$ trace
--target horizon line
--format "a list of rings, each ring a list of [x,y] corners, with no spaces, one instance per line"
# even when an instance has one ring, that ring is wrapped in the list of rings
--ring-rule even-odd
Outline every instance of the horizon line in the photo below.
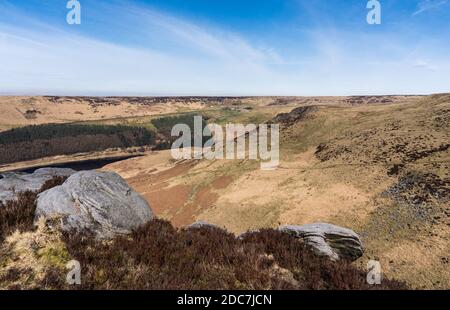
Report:
[[[450,90],[447,92],[417,93],[382,93],[352,94],[333,94],[319,95],[321,94],[295,95],[274,94],[266,95],[242,94],[216,94],[212,95],[206,94],[134,94],[116,94],[112,93],[96,94],[77,94],[41,93],[30,93],[0,92],[0,97],[69,97],[88,98],[92,97],[115,98],[131,98],[135,97],[148,98],[237,98],[260,97],[362,97],[393,96],[430,96],[435,95],[450,94]]]

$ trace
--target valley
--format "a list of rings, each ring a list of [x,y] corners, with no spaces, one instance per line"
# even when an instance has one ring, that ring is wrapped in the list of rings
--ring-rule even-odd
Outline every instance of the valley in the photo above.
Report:
[[[145,198],[158,218],[170,221],[177,228],[185,227],[196,221],[207,221],[235,234],[288,224],[299,225],[318,222],[324,222],[350,228],[359,234],[366,249],[365,255],[354,263],[364,269],[369,260],[380,261],[385,276],[403,281],[414,288],[433,288],[448,289],[450,285],[449,261],[450,249],[450,127],[450,94],[426,96],[307,97],[185,98],[46,98],[0,98],[0,128],[5,132],[13,128],[50,123],[84,126],[105,126],[135,128],[148,131],[155,140],[150,143],[118,145],[111,149],[108,145],[92,151],[57,154],[25,161],[2,163],[0,171],[24,170],[39,166],[75,163],[86,160],[115,159],[96,169],[118,173],[134,190]],[[170,129],[176,123],[189,121],[194,115],[200,115],[209,121],[223,125],[230,123],[280,123],[280,166],[274,171],[262,171],[257,160],[173,160],[169,149],[171,144]]]

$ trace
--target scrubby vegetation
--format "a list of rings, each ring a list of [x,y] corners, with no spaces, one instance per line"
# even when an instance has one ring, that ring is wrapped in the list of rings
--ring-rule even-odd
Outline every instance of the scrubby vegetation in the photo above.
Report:
[[[8,202],[4,205],[0,204],[0,241],[4,240],[6,236],[15,230],[23,231],[27,231],[32,229],[35,207],[34,201],[38,193],[30,191],[19,193],[17,200]]]
[[[109,241],[100,241],[86,234],[61,233],[57,231],[33,226],[36,192],[21,193],[17,202],[9,202],[0,208],[0,218],[2,243],[8,235],[14,234],[11,240],[1,245],[3,263],[0,262],[0,280],[4,282],[0,287],[11,288],[82,289],[406,289],[405,284],[384,278],[383,285],[371,286],[366,283],[366,272],[358,269],[349,262],[332,262],[314,255],[300,242],[293,237],[274,230],[265,230],[249,233],[238,238],[223,230],[212,227],[206,227],[187,229],[176,229],[167,221],[155,220],[138,229],[128,236],[119,236]],[[69,286],[66,282],[66,271],[63,266],[71,259],[77,259],[82,267],[82,284],[78,286]],[[33,261],[34,265],[27,268],[21,259],[15,261],[8,256],[17,256],[26,255],[26,261]],[[64,180],[57,177],[44,185],[41,191],[59,184]],[[17,244],[21,245],[19,253]]]
[[[382,286],[374,287],[366,284],[366,272],[358,270],[348,262],[333,263],[325,259],[314,256],[304,245],[294,238],[274,230],[266,230],[249,234],[240,239],[220,229],[208,227],[184,230],[176,230],[169,222],[156,220],[137,230],[130,237],[118,237],[110,243],[103,243],[88,237],[65,234],[64,238],[70,255],[79,260],[83,268],[83,278],[81,288],[86,289],[374,289],[402,289],[407,287],[396,281],[385,280]],[[51,282],[58,288],[67,288],[61,275],[50,273],[46,279],[47,286]]]
[[[109,148],[151,145],[155,143],[154,134],[144,128],[118,125],[67,124],[48,124],[46,125],[36,125],[13,129],[0,133],[0,164],[33,159],[56,155],[66,155],[81,152],[97,151]],[[17,152],[17,150],[28,150],[25,152]]]
[[[37,192],[29,191],[19,193],[17,200],[8,201],[3,206],[0,202],[0,243],[4,240],[6,236],[17,230],[21,232],[29,231],[33,230],[33,223],[36,206],[35,201],[38,194],[46,190],[61,184],[66,180],[66,177],[57,176],[45,182],[41,189]]]

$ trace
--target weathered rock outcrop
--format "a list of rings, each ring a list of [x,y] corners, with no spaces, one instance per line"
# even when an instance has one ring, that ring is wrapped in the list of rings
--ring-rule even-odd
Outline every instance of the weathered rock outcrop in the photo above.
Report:
[[[218,226],[213,224],[211,224],[205,221],[197,221],[193,223],[185,227],[187,228],[184,229],[196,229],[205,228],[222,229]]]
[[[274,117],[272,121],[275,123],[280,123],[288,125],[291,125],[299,121],[301,121],[312,117],[314,113],[314,112],[318,111],[318,108],[314,106],[303,106],[305,107],[300,107],[296,108],[290,112],[288,113],[281,113]]]
[[[109,238],[115,235],[129,233],[134,229],[152,220],[154,216],[146,200],[130,188],[126,182],[117,174],[112,172],[82,171],[72,175],[60,186],[55,187],[40,194],[37,199],[37,207],[35,215],[35,222],[39,217],[52,218],[61,218],[61,230],[89,231],[99,238]]]
[[[15,200],[19,192],[28,191],[26,190],[36,191],[40,189],[46,181],[50,180],[55,176],[69,176],[76,172],[74,170],[66,168],[42,168],[38,169],[31,174],[14,172],[0,174],[0,202],[3,203],[10,200]]]
[[[292,235],[303,240],[316,254],[329,257],[332,260],[337,260],[341,259],[353,261],[362,256],[364,252],[364,247],[358,235],[353,231],[349,229],[325,223],[316,223],[299,226],[291,225],[282,226],[278,228],[281,231]]]

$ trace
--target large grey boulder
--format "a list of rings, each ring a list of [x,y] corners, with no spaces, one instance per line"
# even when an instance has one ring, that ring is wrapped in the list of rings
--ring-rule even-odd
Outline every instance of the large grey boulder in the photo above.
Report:
[[[16,172],[12,172],[0,174],[0,202],[3,203],[10,200],[14,200],[17,198],[17,194],[28,190],[33,191],[38,191],[43,185],[47,181],[51,179],[56,176],[69,176],[76,172],[75,170],[66,168],[43,168],[35,170],[32,174]]]
[[[310,246],[315,253],[321,256],[326,256],[335,261],[341,259],[353,261],[362,256],[364,252],[364,248],[362,242],[357,234],[353,231],[349,229],[325,223],[316,223],[314,224],[308,224],[300,226],[290,225],[282,226],[278,228],[281,231],[289,234],[303,240],[306,245]]]
[[[62,230],[69,231],[75,230],[79,232],[86,231],[92,232],[97,238],[109,238],[119,234],[128,234],[134,229],[152,220],[154,216],[146,200],[130,188],[126,182],[117,174],[112,172],[82,171],[72,175],[61,185],[48,190],[38,195],[35,222],[41,217],[60,219]]]

